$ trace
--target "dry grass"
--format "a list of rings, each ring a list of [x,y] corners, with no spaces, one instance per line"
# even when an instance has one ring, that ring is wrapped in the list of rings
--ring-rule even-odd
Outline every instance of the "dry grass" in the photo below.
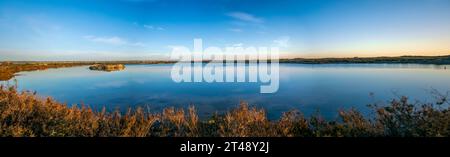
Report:
[[[24,71],[33,71],[50,69],[55,68],[61,68],[78,66],[91,65],[97,65],[92,67],[92,70],[100,70],[109,71],[122,70],[126,67],[122,64],[162,64],[175,63],[172,61],[105,61],[99,62],[83,61],[79,61],[69,62],[71,61],[63,62],[33,62],[34,61],[27,62],[0,62],[0,81],[6,81],[11,79],[18,73]]]
[[[86,63],[81,63],[83,62],[77,63],[51,63],[53,62],[45,63],[38,63],[40,62],[32,63],[16,64],[8,62],[0,62],[0,80],[9,80],[14,77],[16,73],[24,71],[29,71],[44,70],[54,68],[75,67],[73,66],[89,65]]]
[[[249,105],[243,102],[236,108],[222,115],[215,115],[201,122],[194,107],[190,107],[187,111],[183,109],[167,108],[161,113],[150,113],[141,108],[129,109],[127,113],[115,112],[108,112],[104,109],[100,111],[95,111],[88,107],[68,107],[67,105],[58,103],[50,98],[44,99],[37,97],[35,93],[27,92],[18,92],[15,87],[0,86],[0,136],[48,137],[52,136],[63,137],[197,137],[323,137],[377,137],[381,136],[406,137],[448,137],[450,133],[450,114],[447,102],[432,104],[410,104],[405,97],[399,100],[393,100],[389,106],[380,107],[373,106],[375,118],[365,118],[361,113],[354,109],[339,112],[339,118],[332,121],[327,121],[317,114],[310,117],[305,117],[298,111],[287,111],[278,121],[269,121],[265,111]]]

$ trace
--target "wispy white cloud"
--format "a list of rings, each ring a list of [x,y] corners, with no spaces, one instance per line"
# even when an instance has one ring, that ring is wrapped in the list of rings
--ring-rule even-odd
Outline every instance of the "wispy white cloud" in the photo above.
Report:
[[[264,31],[258,31],[255,33],[260,34],[266,34],[266,32]]]
[[[264,21],[264,19],[259,17],[257,17],[251,14],[243,12],[229,12],[231,13],[227,13],[226,15],[235,19],[242,21],[256,23],[263,23]]]
[[[237,44],[232,44],[233,47],[242,47],[243,45],[243,43],[235,43]]]
[[[84,36],[84,38],[88,40],[93,42],[109,44],[116,45],[125,45],[127,42],[123,39],[119,37],[113,36],[115,37],[100,37],[92,36],[88,35],[90,36]]]
[[[281,36],[283,37],[279,37],[278,39],[273,40],[273,43],[277,45],[275,46],[282,47],[289,47],[290,43],[290,37],[288,36]]]
[[[144,47],[145,45],[145,44],[141,42],[137,42],[129,44],[133,46]]]
[[[171,50],[177,50],[184,49],[187,47],[180,45],[168,45],[167,48]]]
[[[243,30],[238,28],[231,28],[227,30],[230,30],[228,31],[235,32],[243,32]]]
[[[143,25],[144,28],[150,29],[154,29],[154,26],[150,25]]]
[[[125,39],[116,36],[110,37],[99,37],[88,35],[89,36],[84,36],[84,38],[91,42],[107,44],[122,46],[122,45],[135,46],[141,47],[145,46],[145,44],[141,42],[129,42]]]
[[[161,30],[159,31],[165,30],[165,28],[158,26],[156,26],[144,24],[143,27],[147,29],[154,30]]]

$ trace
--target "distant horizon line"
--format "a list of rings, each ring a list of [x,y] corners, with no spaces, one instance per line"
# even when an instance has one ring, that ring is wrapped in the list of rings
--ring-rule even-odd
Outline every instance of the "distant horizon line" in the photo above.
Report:
[[[164,59],[157,59],[153,60],[149,59],[123,59],[103,60],[99,59],[97,60],[0,60],[0,62],[125,62],[129,61],[133,62],[140,62],[144,61],[153,62],[174,62],[178,60]],[[358,56],[348,57],[287,57],[281,58],[278,60],[284,60],[305,59],[311,60],[330,59],[347,59],[362,58],[360,59],[369,58],[391,58],[412,57],[450,57],[450,53],[446,55],[409,55],[389,56],[384,55],[378,56],[366,56],[362,57]],[[204,61],[211,61],[209,60],[201,60]]]

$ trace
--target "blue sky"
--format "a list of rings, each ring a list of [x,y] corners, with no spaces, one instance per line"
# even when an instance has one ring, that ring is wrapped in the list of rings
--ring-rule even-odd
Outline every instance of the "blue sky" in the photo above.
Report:
[[[450,0],[270,0],[121,0],[0,0],[0,60],[109,60],[132,59],[166,59],[174,46],[183,46],[192,47],[194,38],[202,38],[205,46],[279,46],[284,57],[337,57],[370,56],[423,55],[441,55],[450,54]]]

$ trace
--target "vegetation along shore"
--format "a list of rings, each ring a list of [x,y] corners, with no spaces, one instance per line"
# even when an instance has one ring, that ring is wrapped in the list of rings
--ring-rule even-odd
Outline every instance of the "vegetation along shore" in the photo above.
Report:
[[[44,70],[54,68],[59,68],[79,66],[98,65],[106,65],[141,64],[161,64],[172,63],[174,62],[166,61],[98,61],[94,62],[86,61],[50,61],[46,62],[40,61],[42,62],[28,61],[17,61],[15,62],[1,62],[0,65],[0,81],[4,81],[9,80],[14,77],[17,73],[24,71],[29,71]],[[116,67],[114,66],[117,70],[117,68],[121,69],[121,66]]]
[[[51,68],[58,68],[78,66],[95,65],[115,65],[124,64],[122,65],[131,64],[169,64],[176,63],[173,61],[148,61],[142,60],[144,61],[26,61],[4,62],[0,62],[0,81],[8,80],[14,77],[16,73],[23,71],[45,70]],[[430,64],[441,65],[450,64],[450,55],[445,56],[411,56],[389,57],[369,57],[361,58],[357,57],[351,58],[323,58],[309,59],[305,58],[283,59],[280,60],[280,63],[286,63],[309,64],[340,64],[363,63],[396,64]]]
[[[104,109],[97,111],[85,106],[79,107],[75,106],[71,107],[57,102],[51,98],[42,99],[33,92],[17,91],[16,87],[7,87],[2,85],[0,92],[0,136],[49,137],[53,136],[62,137],[158,137],[387,137],[450,137],[450,117],[449,104],[446,97],[432,104],[422,104],[412,103],[405,97],[398,100],[392,100],[388,106],[371,106],[375,116],[371,118],[365,117],[358,111],[354,109],[340,111],[337,120],[325,120],[318,114],[308,117],[303,116],[301,112],[295,110],[286,112],[276,121],[268,120],[266,110],[250,106],[244,102],[232,110],[220,115],[215,115],[203,120],[199,119],[195,108],[191,106],[188,110],[169,107],[158,113],[153,113],[140,108],[129,109],[128,112],[108,112]]]
[[[342,58],[323,58],[313,59],[303,58],[285,59],[281,59],[280,62],[285,63],[290,63],[313,64],[334,64],[357,63],[375,63],[384,64],[382,63],[391,64],[434,64],[439,65],[450,64],[450,55],[445,55],[447,56],[410,56],[388,57],[364,57]]]

